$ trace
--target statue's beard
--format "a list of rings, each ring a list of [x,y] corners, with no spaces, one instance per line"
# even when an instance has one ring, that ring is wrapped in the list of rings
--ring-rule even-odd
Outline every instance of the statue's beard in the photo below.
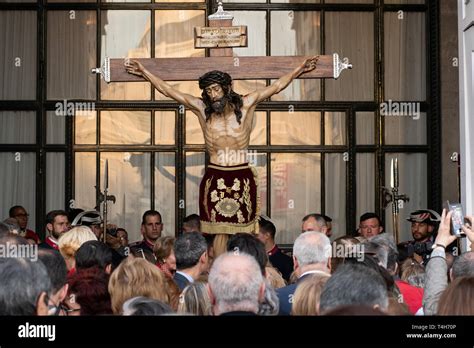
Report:
[[[222,98],[211,103],[211,107],[213,111],[214,112],[218,114],[223,114],[225,108],[229,100],[229,98],[225,96]]]

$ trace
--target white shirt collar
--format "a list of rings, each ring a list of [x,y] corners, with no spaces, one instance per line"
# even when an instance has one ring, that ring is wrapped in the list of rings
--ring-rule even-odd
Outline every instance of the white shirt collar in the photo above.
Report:
[[[330,274],[326,272],[318,270],[309,270],[311,271],[304,272],[299,278],[299,279],[306,275],[312,274],[316,274],[317,273],[323,275],[329,276]]]

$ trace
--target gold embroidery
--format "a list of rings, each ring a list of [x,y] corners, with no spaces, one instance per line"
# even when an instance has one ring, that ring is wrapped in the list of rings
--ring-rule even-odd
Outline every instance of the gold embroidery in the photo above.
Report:
[[[249,184],[250,180],[248,179],[244,179],[244,187],[243,198],[246,205],[247,210],[248,214],[248,221],[250,221],[250,217],[252,213],[253,209],[252,208],[252,203],[250,197],[250,186]]]
[[[206,180],[205,188],[204,193],[204,203],[203,201],[204,206],[208,219],[210,219],[208,205],[208,196],[209,190],[213,179],[213,175],[211,178]]]
[[[216,222],[216,212],[213,208],[211,211],[211,222]]]
[[[245,222],[245,220],[241,211],[242,210],[238,210],[237,214],[238,222],[241,223]]]
[[[221,191],[220,194],[220,198],[223,199],[225,194],[225,191]]]
[[[234,194],[234,198],[238,200],[239,200],[240,196],[238,192],[237,192],[235,193]]]
[[[240,191],[240,180],[237,178],[235,178],[234,181],[232,188],[232,190],[236,191]]]
[[[211,193],[211,202],[214,202],[219,201],[220,198],[218,197],[216,189],[215,191],[214,189]]]
[[[226,187],[226,192],[227,194],[231,194],[231,191],[232,189],[228,187],[227,189]]]
[[[219,178],[217,181],[217,189],[221,190],[225,190],[227,188],[226,186],[223,178]]]
[[[240,208],[240,204],[235,200],[231,198],[224,198],[215,205],[215,208],[219,214],[223,215],[222,216],[230,218],[234,216],[239,209]]]

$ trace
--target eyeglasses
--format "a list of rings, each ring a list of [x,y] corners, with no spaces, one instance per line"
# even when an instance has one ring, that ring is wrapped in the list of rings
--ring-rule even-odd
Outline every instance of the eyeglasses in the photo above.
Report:
[[[60,304],[59,309],[60,310],[64,311],[66,316],[69,316],[69,313],[78,312],[80,311],[80,308],[72,309],[68,307],[63,304]]]

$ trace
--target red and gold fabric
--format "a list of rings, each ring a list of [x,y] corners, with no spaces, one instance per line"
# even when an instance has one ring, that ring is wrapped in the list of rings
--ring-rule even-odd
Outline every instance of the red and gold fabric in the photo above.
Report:
[[[207,168],[206,172],[201,182],[199,198],[201,226],[201,232],[211,234],[233,234],[241,232],[254,233],[258,232],[259,201],[258,197],[257,180],[257,174],[255,169],[247,164],[232,166],[222,166],[211,164]]]

